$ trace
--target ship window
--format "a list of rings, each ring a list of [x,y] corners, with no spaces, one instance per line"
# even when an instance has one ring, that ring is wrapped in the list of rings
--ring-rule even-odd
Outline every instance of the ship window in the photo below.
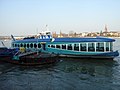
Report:
[[[23,47],[23,44],[21,42],[20,47]]]
[[[26,44],[24,44],[25,49],[26,48]]]
[[[109,42],[106,42],[106,51],[109,51]]]
[[[15,44],[15,47],[17,47],[17,44]]]
[[[41,48],[41,44],[39,42],[38,47],[39,48]]]
[[[35,48],[37,48],[37,44],[35,42],[34,47]]]
[[[44,42],[42,45],[43,50],[46,50],[46,44]]]
[[[60,45],[56,45],[56,48],[60,48]]]
[[[72,44],[68,44],[68,50],[72,50]]]
[[[12,47],[14,47],[14,44],[12,44]]]
[[[47,46],[50,47],[50,45]]]
[[[31,48],[33,48],[33,44],[31,42],[30,47]]]
[[[88,51],[90,51],[94,52],[95,51],[95,47],[94,43],[88,43]]]
[[[13,44],[13,47],[15,47],[15,44]]]
[[[74,49],[75,51],[79,51],[79,44],[74,44]]]
[[[113,49],[113,42],[110,42],[110,51],[114,50]]]
[[[80,45],[81,51],[86,51],[86,43],[81,43]]]
[[[29,44],[27,44],[27,48],[29,48]]]
[[[62,45],[62,49],[66,49],[66,45]]]
[[[96,51],[104,52],[104,43],[103,42],[101,43],[96,43]]]
[[[19,47],[20,47],[19,43],[18,46]]]
[[[52,48],[55,48],[55,45],[51,45]]]

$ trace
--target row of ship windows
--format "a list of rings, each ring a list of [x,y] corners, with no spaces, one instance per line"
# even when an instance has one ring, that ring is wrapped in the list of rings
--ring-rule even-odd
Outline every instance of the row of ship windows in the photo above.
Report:
[[[41,48],[41,44],[39,43],[40,44],[32,43],[23,43],[25,44],[22,43],[20,44],[12,44],[13,47],[19,47],[32,48]]]
[[[97,51],[102,51],[100,52],[108,51],[112,51],[112,43],[110,42],[104,42],[106,43],[102,42],[104,43],[96,43],[96,46],[95,43],[84,43],[70,44],[52,44],[47,46],[50,48],[64,49],[68,50],[81,51],[94,51],[92,52]],[[39,43],[40,44],[32,43],[23,43],[19,44],[12,44],[13,47],[18,47],[33,48],[41,48],[41,44]]]
[[[74,50],[74,51],[90,51],[90,52],[95,52],[95,51],[104,52],[104,51],[112,51],[112,43],[106,42],[104,46],[104,43],[96,43],[96,45],[95,45],[95,43],[79,43],[79,44],[57,44],[55,45],[56,44],[48,45],[49,48],[58,48],[58,49],[65,49],[65,50]],[[96,47],[95,47],[96,46]],[[96,50],[95,50],[96,49]]]

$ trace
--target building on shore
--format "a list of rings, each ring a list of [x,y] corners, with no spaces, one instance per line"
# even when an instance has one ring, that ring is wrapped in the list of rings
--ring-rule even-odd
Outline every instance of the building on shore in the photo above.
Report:
[[[113,30],[108,30],[108,28],[106,24],[103,31],[102,29],[100,32],[86,32],[78,33],[73,31],[69,31],[69,33],[64,33],[60,30],[59,34],[55,32],[52,32],[52,35],[54,38],[59,37],[57,38],[70,37],[94,37],[98,36],[109,37],[120,37],[120,31],[114,31],[116,30],[111,31]],[[9,40],[12,38],[9,36],[0,36],[0,40]],[[14,36],[15,39],[21,39],[25,38],[25,36]],[[26,37],[33,37],[37,38],[37,35],[29,35]]]
[[[120,31],[112,31],[108,30],[108,28],[106,24],[103,31],[102,29],[100,32],[87,32],[77,33],[73,31],[69,31],[69,33],[67,34],[60,31],[60,33],[58,34],[55,32],[51,33],[53,34],[53,37],[60,37],[58,38],[67,37],[94,37],[98,36],[109,37],[120,37]]]

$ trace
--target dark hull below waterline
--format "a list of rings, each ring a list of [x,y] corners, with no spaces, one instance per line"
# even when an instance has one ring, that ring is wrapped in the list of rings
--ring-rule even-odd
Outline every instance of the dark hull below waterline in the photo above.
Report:
[[[4,58],[3,57],[0,61],[5,62],[6,62],[18,65],[23,65],[27,66],[38,65],[53,64],[57,63],[59,61],[58,57],[42,58],[27,58],[29,57],[20,58],[20,60],[13,60],[12,58],[8,57]]]

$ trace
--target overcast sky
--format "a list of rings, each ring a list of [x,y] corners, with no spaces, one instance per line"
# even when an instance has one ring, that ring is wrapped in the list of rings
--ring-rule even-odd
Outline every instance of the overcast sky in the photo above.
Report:
[[[36,34],[38,28],[38,32],[45,30],[46,23],[47,24],[50,31],[55,31],[59,34],[60,30],[65,33],[68,33],[69,31],[80,32],[94,32],[104,30],[105,24],[107,25],[108,29],[108,30],[119,31],[120,31],[120,0],[0,0],[0,36],[3,35],[12,35],[10,34],[17,35],[21,35]]]

